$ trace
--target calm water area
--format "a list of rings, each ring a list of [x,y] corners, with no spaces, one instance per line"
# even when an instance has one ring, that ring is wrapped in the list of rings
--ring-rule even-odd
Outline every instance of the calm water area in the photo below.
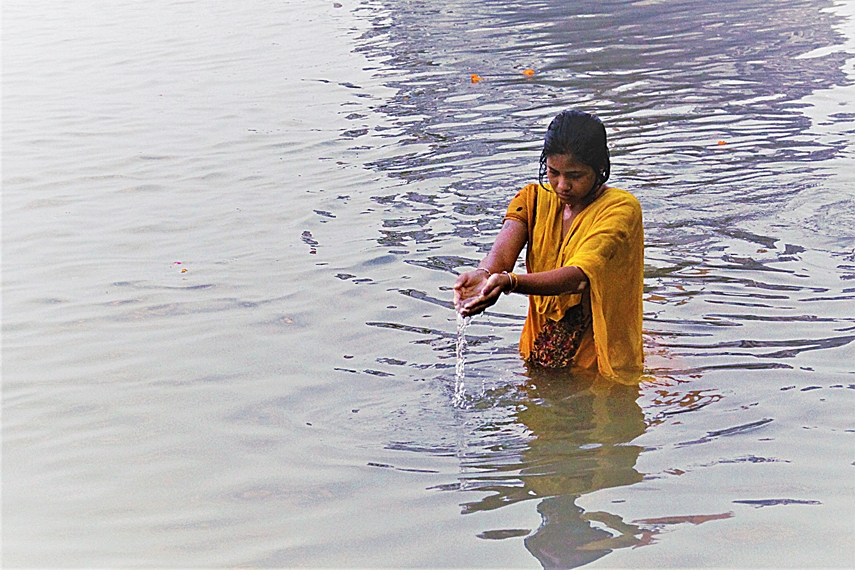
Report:
[[[572,0],[277,0],[151,0],[140,2],[9,0],[2,7],[2,561],[3,567],[481,567],[485,568],[854,567],[855,556],[855,4],[850,0]],[[638,383],[618,384],[590,374],[529,372],[516,353],[527,299],[513,294],[467,325],[463,395],[456,380],[458,325],[450,291],[457,274],[476,265],[490,247],[511,196],[535,179],[542,136],[551,117],[570,106],[597,113],[607,125],[612,156],[611,184],[635,193],[645,210],[645,373]]]

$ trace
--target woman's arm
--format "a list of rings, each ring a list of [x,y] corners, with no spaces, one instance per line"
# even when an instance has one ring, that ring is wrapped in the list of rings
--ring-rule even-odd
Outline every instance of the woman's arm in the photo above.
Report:
[[[506,220],[489,254],[479,265],[480,269],[460,275],[454,287],[456,308],[463,316],[470,316],[481,313],[496,302],[502,292],[511,290],[528,295],[557,295],[569,293],[581,293],[588,285],[588,278],[580,268],[574,266],[564,267],[545,272],[516,275],[516,287],[507,272],[511,272],[527,240],[527,230],[525,225],[515,220]]]
[[[501,287],[497,292],[493,291],[502,281],[507,282],[508,278],[501,272],[512,271],[527,240],[527,229],[525,224],[516,220],[508,219],[504,223],[487,257],[480,263],[477,270],[465,273],[460,276],[454,286],[454,300],[456,309],[465,316],[470,316],[481,312],[496,302],[501,291]],[[489,289],[490,295],[484,294]]]
[[[568,266],[545,272],[516,275],[518,283],[514,291],[523,294],[548,296],[582,292],[588,285],[587,275],[577,266]]]

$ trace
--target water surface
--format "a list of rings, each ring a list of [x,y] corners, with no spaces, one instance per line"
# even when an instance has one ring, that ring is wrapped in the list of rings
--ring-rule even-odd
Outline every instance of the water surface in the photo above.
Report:
[[[822,0],[708,2],[393,2],[152,2],[122,6],[90,0],[61,6],[43,1],[3,5],[3,564],[9,566],[302,566],[543,567],[852,566],[855,199],[852,192],[855,53],[851,5]],[[464,403],[454,407],[457,332],[450,288],[457,273],[476,264],[492,243],[509,197],[534,178],[542,133],[553,114],[572,105],[596,112],[608,125],[613,161],[611,184],[633,191],[643,205],[646,231],[645,376],[641,384],[615,384],[588,374],[529,374],[515,353],[526,301],[512,295],[468,326]]]

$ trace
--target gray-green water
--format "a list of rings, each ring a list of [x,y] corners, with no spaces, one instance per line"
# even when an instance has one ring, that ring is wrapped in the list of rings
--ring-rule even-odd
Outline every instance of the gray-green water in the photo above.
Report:
[[[16,2],[3,3],[2,214],[2,563],[8,567],[382,567],[653,567],[852,566],[855,438],[855,180],[855,47],[852,3],[820,0],[608,2],[216,2]],[[551,116],[572,105],[599,113],[610,130],[613,184],[636,193],[644,209],[646,236],[645,333],[648,372],[641,386],[618,386],[587,375],[528,376],[515,351],[526,300],[512,295],[467,327],[465,406],[454,406],[457,332],[450,290],[457,272],[475,264],[488,250],[510,196],[535,177],[541,136]]]

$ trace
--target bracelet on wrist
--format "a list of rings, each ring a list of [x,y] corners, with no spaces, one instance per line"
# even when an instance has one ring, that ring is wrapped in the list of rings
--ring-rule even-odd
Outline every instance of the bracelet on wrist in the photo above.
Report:
[[[492,274],[487,268],[481,267],[477,267],[475,271],[485,271],[488,277],[492,275]]]
[[[513,292],[518,288],[519,284],[519,279],[517,275],[511,272],[506,272],[506,271],[502,274],[507,276],[509,280],[509,289],[503,292],[506,294],[509,294]]]

